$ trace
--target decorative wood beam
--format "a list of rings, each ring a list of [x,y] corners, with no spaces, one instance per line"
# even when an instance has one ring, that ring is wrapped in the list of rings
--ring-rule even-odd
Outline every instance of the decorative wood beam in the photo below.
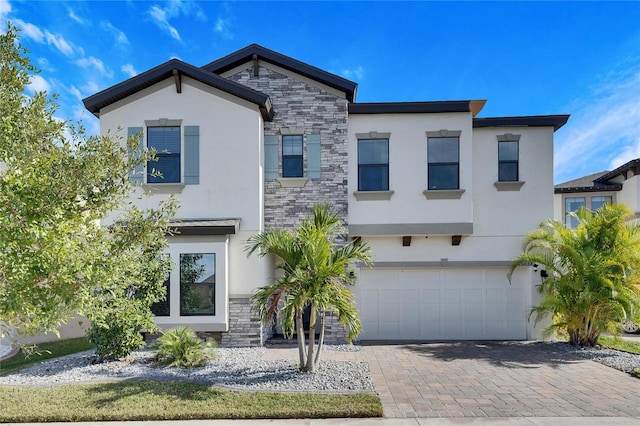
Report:
[[[181,93],[181,76],[180,72],[177,69],[173,69],[174,83],[175,81],[176,91],[177,93]]]

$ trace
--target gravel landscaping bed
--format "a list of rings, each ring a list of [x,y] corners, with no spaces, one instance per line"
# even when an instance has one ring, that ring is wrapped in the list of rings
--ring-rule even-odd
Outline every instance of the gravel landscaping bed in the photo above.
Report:
[[[202,367],[194,368],[156,367],[152,361],[154,353],[150,351],[137,351],[124,360],[110,361],[92,365],[93,351],[87,351],[46,361],[0,378],[0,384],[41,386],[135,378],[140,379],[183,380],[241,390],[252,390],[308,392],[373,392],[374,388],[370,378],[368,364],[361,362],[343,362],[327,360],[322,362],[320,370],[312,374],[301,372],[297,369],[297,362],[290,360],[266,360],[262,358],[266,348],[217,348],[217,359]],[[326,350],[355,350],[340,347],[330,348]]]
[[[552,343],[557,348],[586,359],[592,360],[616,369],[628,373],[636,369],[640,369],[640,354],[635,354],[623,351],[611,349],[599,346],[595,347],[581,347],[573,346],[567,343],[562,342]]]

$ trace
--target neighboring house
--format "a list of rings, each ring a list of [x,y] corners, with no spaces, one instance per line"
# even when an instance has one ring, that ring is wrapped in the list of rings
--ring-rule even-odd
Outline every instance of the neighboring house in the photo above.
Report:
[[[584,207],[592,211],[596,210],[606,203],[625,203],[638,218],[640,214],[640,158],[630,161],[612,171],[604,171],[555,185],[554,190],[554,218],[559,221],[563,221],[569,227],[577,227],[577,220],[568,214]]]
[[[520,252],[523,236],[553,214],[553,133],[567,122],[567,115],[485,118],[476,118],[485,100],[400,103],[355,103],[356,83],[254,44],[199,68],[174,59],[83,100],[87,109],[99,118],[103,134],[122,126],[127,135],[139,137],[140,145],[157,148],[159,161],[139,170],[131,178],[155,195],[135,202],[148,207],[173,193],[182,205],[174,223],[181,234],[170,237],[168,253],[177,266],[167,282],[169,301],[156,307],[156,321],[162,328],[185,324],[198,331],[214,333],[222,345],[261,345],[275,330],[262,326],[251,312],[249,298],[257,287],[272,283],[274,271],[273,259],[245,255],[246,239],[269,228],[295,227],[317,202],[331,201],[348,226],[348,238],[366,238],[376,261],[372,268],[355,267],[359,283],[354,290],[363,322],[362,339],[528,339],[538,337],[527,317],[541,277],[530,268],[520,268],[510,284],[506,277],[507,267]],[[328,321],[327,341],[344,341],[346,334],[332,317]],[[162,172],[164,180],[148,174],[154,168]]]

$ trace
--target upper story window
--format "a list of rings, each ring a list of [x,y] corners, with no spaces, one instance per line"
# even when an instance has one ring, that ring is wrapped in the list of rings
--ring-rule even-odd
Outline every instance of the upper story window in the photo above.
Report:
[[[427,141],[428,171],[428,190],[444,190],[459,189],[459,136],[454,137],[428,137]]]
[[[147,165],[147,183],[179,183],[181,180],[181,149],[180,126],[169,126],[167,127],[147,127],[147,145],[148,149],[155,149],[156,153],[157,161],[150,161]],[[156,176],[153,171],[159,172],[162,176]]]
[[[358,139],[358,191],[389,191],[389,139]]]
[[[283,177],[303,177],[303,135],[282,135],[282,163]]]
[[[517,182],[519,179],[519,143],[516,139],[512,141],[498,141],[498,182]]]
[[[584,207],[593,212],[599,209],[606,204],[611,204],[613,201],[612,196],[593,196],[589,197],[583,196],[578,197],[564,197],[564,203],[565,225],[569,228],[574,229],[578,226],[578,222],[576,218],[570,215],[571,212],[575,212]]]

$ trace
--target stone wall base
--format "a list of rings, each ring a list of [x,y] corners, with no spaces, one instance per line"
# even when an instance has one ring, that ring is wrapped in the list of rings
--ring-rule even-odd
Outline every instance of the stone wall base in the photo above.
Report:
[[[271,338],[270,327],[265,327],[257,316],[252,312],[250,298],[231,298],[229,301],[229,331],[221,333],[221,337],[219,343],[221,347],[238,347],[263,346],[266,339]]]

